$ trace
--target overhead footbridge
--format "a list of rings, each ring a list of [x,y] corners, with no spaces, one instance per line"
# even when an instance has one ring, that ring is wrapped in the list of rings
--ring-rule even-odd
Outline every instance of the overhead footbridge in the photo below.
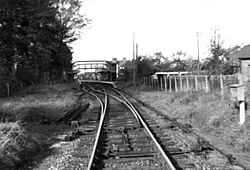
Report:
[[[89,81],[97,81],[112,82],[116,81],[118,74],[118,65],[117,61],[96,60],[88,60],[86,61],[77,61],[73,63],[73,67],[74,77],[76,79],[78,79],[78,81],[86,82]]]

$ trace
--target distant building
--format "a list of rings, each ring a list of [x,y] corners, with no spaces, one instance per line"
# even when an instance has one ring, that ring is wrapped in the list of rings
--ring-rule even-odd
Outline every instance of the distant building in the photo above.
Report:
[[[128,69],[132,69],[132,67],[130,68],[127,67],[131,65],[127,65],[127,61],[129,61],[124,57],[123,59],[118,62],[119,77],[124,77],[125,69],[127,68]]]
[[[230,56],[230,60],[232,64],[239,67],[240,68],[240,72],[243,76],[243,80],[246,81],[250,81],[250,45],[247,45],[243,47],[232,54]]]
[[[120,70],[125,69],[125,64],[126,66],[127,61],[125,57],[123,57],[123,59],[119,61],[119,68]]]

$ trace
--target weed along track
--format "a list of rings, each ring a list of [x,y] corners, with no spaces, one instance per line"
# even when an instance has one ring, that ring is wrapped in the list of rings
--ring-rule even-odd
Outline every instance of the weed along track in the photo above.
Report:
[[[98,84],[89,84],[85,83],[82,89],[89,93],[92,93],[103,105],[95,141],[90,160],[88,164],[88,170],[96,169],[113,170],[127,170],[131,169],[136,170],[151,170],[196,169],[228,169],[226,170],[243,169],[238,166],[233,165],[222,156],[201,140],[198,140],[198,144],[188,144],[188,132],[181,131],[171,121],[167,122],[168,126],[161,127],[155,119],[138,107],[140,105],[134,100],[122,92],[109,86],[105,86]],[[213,160],[211,163],[211,159],[222,159],[225,160],[222,164],[213,164]],[[216,155],[216,156],[210,159],[210,155]],[[208,162],[208,156],[210,160]]]

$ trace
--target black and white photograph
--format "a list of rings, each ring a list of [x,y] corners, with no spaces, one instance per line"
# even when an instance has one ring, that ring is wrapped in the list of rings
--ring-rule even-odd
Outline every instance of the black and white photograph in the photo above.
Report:
[[[250,112],[249,108],[250,98],[250,0],[244,0],[0,0],[0,170],[250,170]]]

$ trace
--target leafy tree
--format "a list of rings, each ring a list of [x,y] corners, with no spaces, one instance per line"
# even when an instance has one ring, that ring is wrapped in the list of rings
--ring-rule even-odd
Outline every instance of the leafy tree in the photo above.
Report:
[[[223,47],[223,43],[220,38],[220,35],[215,31],[213,36],[210,42],[210,52],[211,56],[204,61],[204,63],[202,63],[202,69],[204,70],[208,70],[209,74],[233,74],[235,71],[235,69],[233,65],[231,64],[230,59],[230,54],[240,48],[240,46],[236,46],[227,49]]]
[[[186,69],[186,64],[184,58],[186,58],[186,53],[185,53],[182,51],[178,51],[172,55],[172,58],[174,58],[172,62],[171,63],[171,69],[169,70],[174,71],[185,71]]]
[[[0,0],[0,50],[1,54],[0,61],[1,72],[0,74],[1,84],[5,79],[8,83],[12,79],[18,79],[28,84],[41,82],[45,79],[60,79],[64,70],[71,70],[72,51],[68,44],[76,39],[80,29],[86,25],[86,18],[82,17],[79,11],[81,4],[79,0],[7,0],[9,1]]]
[[[192,72],[196,72],[198,67],[198,61],[194,59],[190,58],[189,58],[185,60],[185,66],[186,64],[185,70],[188,71]],[[201,61],[200,64],[201,66]]]
[[[90,21],[90,20],[81,14],[80,13],[80,9],[82,5],[80,0],[54,0],[56,6],[58,11],[57,16],[59,20],[61,25],[65,28],[66,28],[66,33],[65,31],[63,35],[64,42],[68,42],[67,43],[71,42],[75,40],[79,37],[79,33],[80,33],[82,28],[87,25]]]
[[[156,70],[159,71],[169,71],[171,66],[171,64],[170,60],[166,57],[160,52],[157,52],[154,54],[155,58],[154,63],[155,63],[154,65],[156,66]]]
[[[149,75],[157,71],[159,71],[158,67],[157,69],[158,60],[150,59],[149,57],[143,56],[139,56],[137,59],[137,74],[138,76],[142,76]]]
[[[210,49],[211,57],[207,58],[204,65],[203,69],[209,70],[210,74],[221,74],[223,73],[224,57],[225,57],[226,49],[222,47],[223,44],[221,40],[220,41],[220,36],[215,30],[214,35],[215,36],[211,39],[210,44]]]

